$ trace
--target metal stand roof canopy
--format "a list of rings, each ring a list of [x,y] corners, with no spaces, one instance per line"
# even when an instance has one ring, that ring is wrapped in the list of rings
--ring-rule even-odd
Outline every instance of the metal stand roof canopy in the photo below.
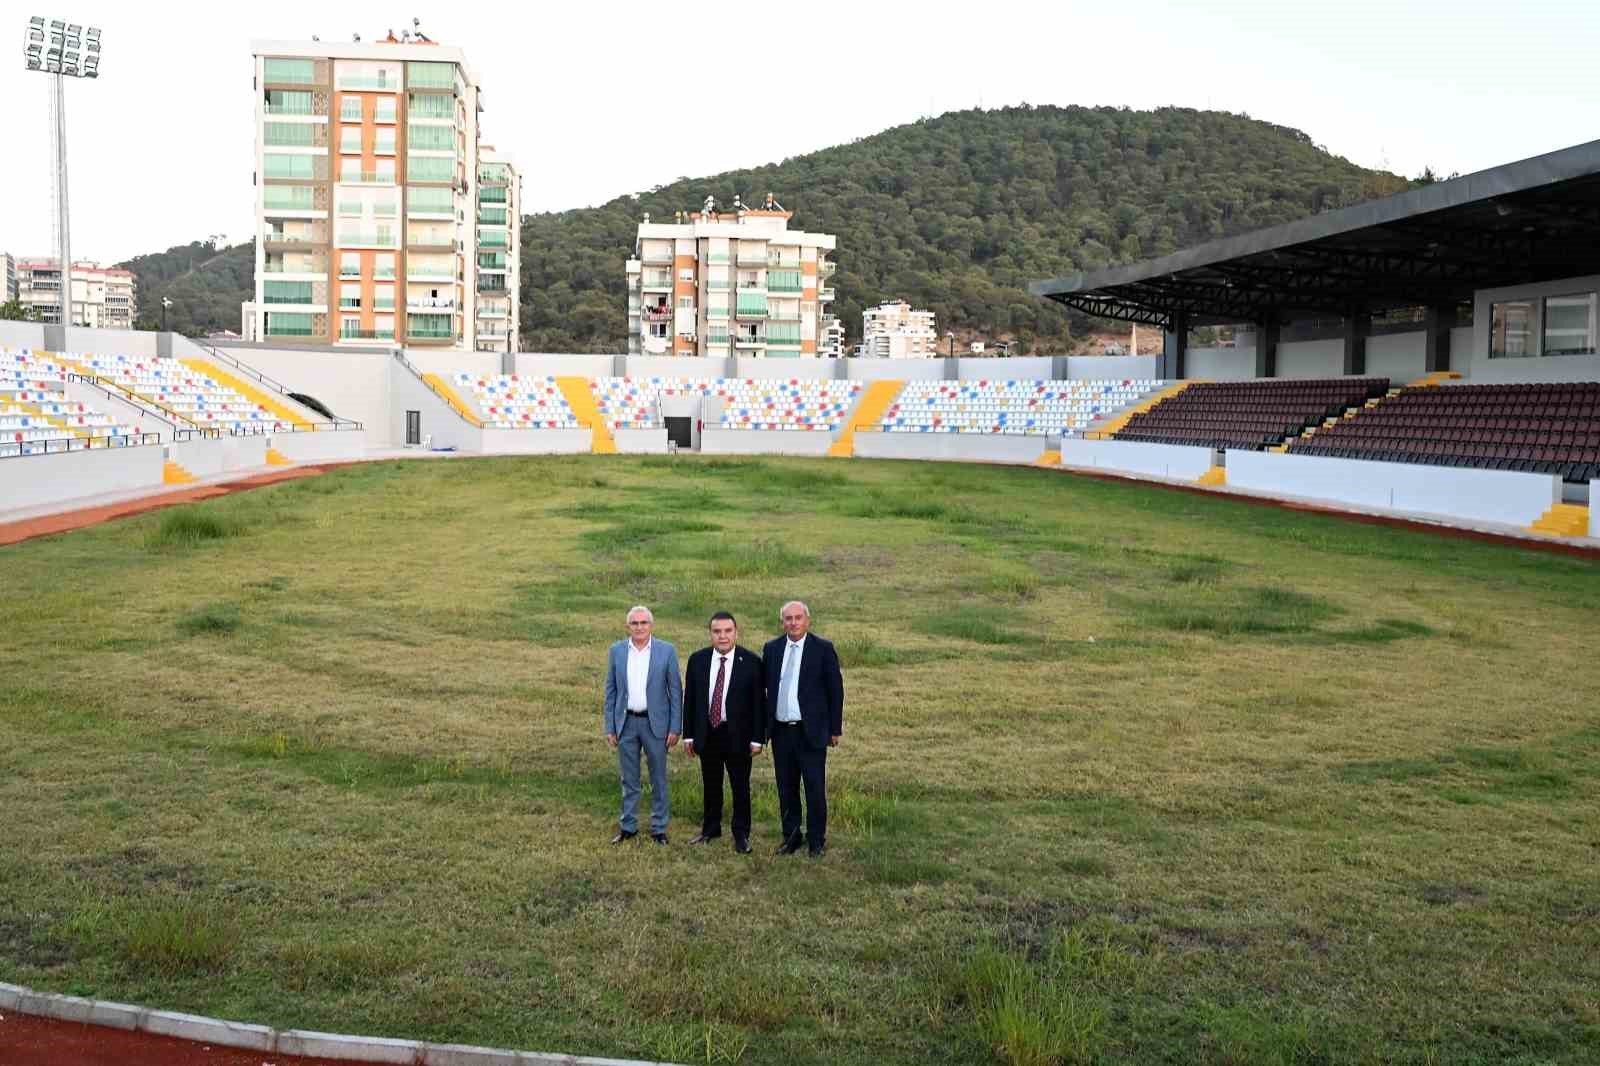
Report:
[[[1283,320],[1298,314],[1346,316],[1416,306],[1438,307],[1469,301],[1477,289],[1552,280],[1600,271],[1600,141],[1595,141],[1281,225],[1202,244],[1161,258],[1030,284],[1029,291],[1094,316],[1151,324],[1163,327]]]

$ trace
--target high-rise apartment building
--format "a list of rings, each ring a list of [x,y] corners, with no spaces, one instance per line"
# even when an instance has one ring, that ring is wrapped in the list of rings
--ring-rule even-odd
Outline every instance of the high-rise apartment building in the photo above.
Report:
[[[480,89],[459,48],[390,37],[374,42],[255,42],[257,251],[253,328],[242,331],[264,342],[291,344],[375,343],[471,350],[480,347],[478,230]],[[515,261],[516,244],[504,249],[507,263]]]
[[[906,301],[892,301],[863,311],[863,356],[893,358],[931,358],[938,355],[938,338],[934,312],[914,310]]]
[[[18,283],[15,257],[7,253],[0,252],[0,303],[12,302],[18,298]]]
[[[477,351],[517,351],[520,326],[519,299],[520,276],[519,269],[521,187],[519,174],[510,162],[500,157],[492,145],[480,145],[477,181],[476,229],[477,287],[475,335]]]
[[[826,305],[835,298],[830,282],[835,266],[825,256],[835,248],[835,236],[788,229],[791,215],[769,195],[762,209],[745,208],[736,196],[731,210],[719,212],[709,196],[701,212],[680,213],[672,222],[652,223],[648,217],[638,226],[635,258],[627,260],[629,353],[634,354],[726,356],[818,356]]]
[[[136,317],[136,279],[131,271],[114,267],[103,268],[94,262],[74,261],[72,273],[71,313],[65,324],[100,328],[133,329]],[[61,274],[58,258],[33,257],[15,259],[15,298],[25,307],[33,310],[38,321],[59,324],[63,322],[61,314]]]

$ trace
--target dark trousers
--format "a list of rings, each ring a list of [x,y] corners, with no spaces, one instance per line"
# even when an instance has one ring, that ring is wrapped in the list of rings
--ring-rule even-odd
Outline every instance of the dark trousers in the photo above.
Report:
[[[813,850],[825,845],[827,813],[825,770],[827,748],[813,749],[807,744],[801,727],[775,724],[771,744],[778,790],[783,840],[787,842],[798,838],[801,824],[801,787],[803,782],[805,797],[806,842]]]
[[[748,838],[751,826],[751,801],[750,782],[752,759],[748,745],[739,745],[731,740],[731,729],[725,724],[712,730],[697,752],[700,761],[704,795],[702,834],[708,837],[720,836],[723,812],[723,777],[725,769],[732,790],[733,806],[731,826],[735,838]]]

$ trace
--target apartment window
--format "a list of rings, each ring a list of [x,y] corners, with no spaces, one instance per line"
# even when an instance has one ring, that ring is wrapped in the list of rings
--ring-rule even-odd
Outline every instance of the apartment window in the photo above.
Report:
[[[358,123],[362,122],[362,101],[359,96],[343,95],[341,99],[341,108],[340,115],[341,121]]]
[[[695,305],[694,298],[685,296],[679,298],[677,305],[679,309],[685,309],[692,310]]]
[[[801,273],[797,270],[769,270],[767,276],[767,288],[772,291],[797,293],[801,291]]]
[[[422,88],[454,89],[455,84],[454,65],[450,63],[413,61],[406,64],[406,74],[408,86]]]
[[[266,316],[265,333],[269,336],[290,336],[309,337],[313,335],[313,315],[305,313],[268,312]]]
[[[361,128],[346,126],[341,128],[340,149],[341,153],[358,154],[362,152],[361,135]]]
[[[314,60],[300,59],[266,58],[264,62],[264,80],[269,83],[316,84]]]
[[[342,252],[340,258],[340,277],[359,277],[361,273],[361,256],[359,252]]]
[[[375,103],[375,110],[374,121],[381,124],[393,124],[397,121],[396,112],[396,100],[391,96],[378,98]]]
[[[1544,324],[1541,354],[1547,356],[1596,354],[1596,292],[1547,297],[1544,302]]]
[[[263,280],[263,302],[267,304],[311,304],[313,297],[313,282],[308,282],[273,280]]]
[[[309,186],[266,186],[263,190],[264,207],[269,210],[314,210],[314,189]]]
[[[455,172],[455,162],[451,159],[408,155],[407,181],[423,181],[446,182],[453,181]]]
[[[267,114],[280,115],[313,115],[313,95],[310,91],[267,90],[265,94],[265,109]]]
[[[316,157],[307,155],[266,154],[263,158],[264,178],[286,178],[311,179],[315,177],[314,169]]]
[[[374,307],[378,310],[393,310],[395,306],[395,291],[393,286],[389,285],[375,287]]]
[[[316,126],[312,124],[296,123],[267,122],[263,124],[263,142],[269,146],[313,147]]]
[[[1536,304],[1535,300],[1517,300],[1493,303],[1491,309],[1490,346],[1489,357],[1494,358],[1517,358],[1535,355],[1534,347]]]
[[[695,280],[695,273],[693,268],[683,268],[678,271],[678,280],[685,281],[691,282]]]
[[[507,211],[503,208],[480,207],[478,214],[478,223],[488,225],[503,225],[507,223]]]
[[[666,338],[668,335],[668,323],[648,323],[649,335],[654,338]]]
[[[342,283],[340,287],[340,308],[345,309],[359,309],[361,305],[361,285],[357,283]]]
[[[378,129],[376,133],[374,151],[379,154],[394,154],[396,150],[396,138],[394,129]]]
[[[454,214],[454,194],[452,190],[436,188],[412,188],[407,190],[408,214]]]
[[[408,130],[408,150],[453,151],[456,145],[456,132],[452,126],[424,125],[409,125]]]
[[[362,204],[358,201],[340,201],[338,205],[337,212],[341,217],[359,217],[362,213]]]
[[[380,253],[375,258],[374,277],[381,279],[391,279],[395,277],[395,256],[391,253]]]
[[[453,119],[455,115],[455,102],[452,97],[429,94],[409,94],[408,99],[408,115],[414,118],[437,119]]]

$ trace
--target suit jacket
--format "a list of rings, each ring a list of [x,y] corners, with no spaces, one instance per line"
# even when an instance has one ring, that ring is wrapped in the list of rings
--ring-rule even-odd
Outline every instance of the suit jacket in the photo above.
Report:
[[[657,638],[653,640],[646,682],[648,722],[652,733],[663,740],[668,734],[681,734],[683,722],[682,694],[678,663],[674,646]],[[628,639],[624,638],[611,646],[608,657],[603,718],[606,732],[612,735],[620,735],[627,716],[628,690]]]
[[[831,736],[842,736],[842,714],[844,699],[842,676],[837,655],[832,643],[810,632],[805,639],[796,686],[796,696],[801,712],[802,732],[812,748],[827,748]],[[766,715],[769,733],[776,725],[780,694],[783,661],[787,635],[769,641],[762,650],[767,682]]]
[[[735,750],[747,750],[750,743],[765,744],[767,735],[765,713],[765,673],[762,661],[756,654],[737,644],[731,655],[729,674],[725,679],[724,707],[729,741],[736,746]],[[711,695],[715,684],[714,648],[705,647],[690,656],[687,663],[684,685],[684,739],[693,741],[698,749],[710,736],[709,712]]]

